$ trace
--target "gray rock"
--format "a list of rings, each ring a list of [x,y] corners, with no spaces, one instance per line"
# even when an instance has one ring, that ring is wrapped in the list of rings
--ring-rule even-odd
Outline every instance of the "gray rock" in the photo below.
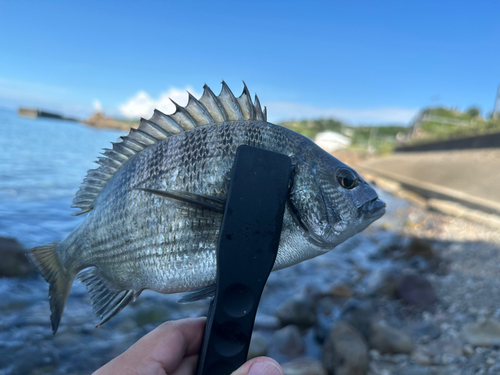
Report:
[[[372,348],[377,350],[381,353],[402,354],[407,354],[411,353],[413,346],[410,338],[404,333],[391,327],[384,321],[373,322],[370,329],[370,335],[369,342]]]
[[[249,359],[261,356],[265,356],[267,355],[269,346],[267,340],[261,333],[254,331],[251,338],[247,359]]]
[[[423,347],[417,347],[411,354],[411,358],[415,363],[419,365],[428,366],[432,365],[433,361],[432,355],[431,354],[427,348]]]
[[[439,354],[441,355],[441,359],[445,359],[450,357],[453,358],[459,357],[463,355],[463,345],[461,341],[457,339],[453,338],[443,338],[430,342],[427,347],[431,353]]]
[[[323,347],[322,359],[323,367],[327,370],[328,374],[343,375],[365,375],[368,370],[368,347],[362,335],[353,327],[345,321],[339,321],[332,330]]]
[[[26,251],[16,239],[10,238],[0,237],[0,277],[23,277],[35,275],[36,273],[34,266],[29,261],[26,255]]]
[[[298,358],[284,364],[282,366],[285,375],[327,375],[326,370],[322,366],[321,362],[317,360],[312,358],[302,357],[303,358]]]
[[[274,316],[267,315],[258,313],[256,316],[254,326],[255,329],[270,330],[276,330],[280,328],[281,328],[281,324],[278,318]]]
[[[345,305],[341,315],[341,319],[347,322],[355,328],[358,332],[362,334],[364,338],[368,340],[369,336],[370,327],[372,323],[376,318],[378,313],[371,301],[366,301],[351,299]]]
[[[353,296],[353,292],[351,288],[346,284],[344,283],[340,283],[342,284],[338,284],[332,285],[332,287],[328,290],[328,294],[332,296],[332,297],[341,298],[350,298]]]
[[[413,336],[417,338],[426,337],[430,340],[436,339],[442,334],[439,328],[431,322],[427,321],[422,321],[413,323],[408,326]]]
[[[405,249],[405,255],[407,259],[417,256],[421,257],[428,260],[435,258],[435,252],[431,244],[427,240],[419,238],[412,238],[409,244]]]
[[[298,327],[294,325],[289,325],[273,333],[271,341],[272,345],[281,353],[289,357],[297,357],[305,352],[305,342],[301,335],[300,331]]]
[[[275,315],[280,321],[282,326],[293,325],[302,328],[309,328],[315,325],[317,321],[315,304],[311,300],[303,298],[292,298],[294,299],[287,300],[276,309]]]
[[[428,367],[424,367],[419,365],[409,365],[411,366],[406,366],[396,373],[396,375],[430,375],[431,373],[430,369]],[[442,374],[448,374],[446,373],[439,373]]]
[[[399,284],[397,293],[399,297],[408,304],[421,309],[428,309],[434,305],[438,301],[437,296],[431,283],[423,277],[418,275],[411,274],[403,276]]]
[[[383,295],[394,296],[398,288],[402,275],[400,269],[394,266],[389,266],[387,267],[382,267],[375,270],[369,275],[367,279],[368,293],[375,295]]]
[[[476,347],[481,346],[500,345],[500,322],[494,319],[486,319],[465,325],[462,330],[461,334],[465,341],[472,345]]]

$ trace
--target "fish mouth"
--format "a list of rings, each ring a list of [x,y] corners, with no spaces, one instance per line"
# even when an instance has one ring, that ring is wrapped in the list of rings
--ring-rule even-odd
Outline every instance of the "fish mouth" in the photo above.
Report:
[[[360,206],[359,209],[360,213],[364,215],[366,218],[373,219],[377,219],[384,215],[386,211],[385,209],[386,205],[383,201],[378,198],[369,201]]]

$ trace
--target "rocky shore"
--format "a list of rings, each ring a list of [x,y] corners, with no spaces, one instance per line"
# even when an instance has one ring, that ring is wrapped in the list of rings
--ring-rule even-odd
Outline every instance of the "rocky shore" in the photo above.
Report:
[[[251,356],[268,355],[279,361],[288,375],[316,374],[355,375],[500,374],[500,298],[498,294],[500,267],[500,232],[489,227],[460,218],[452,217],[392,197],[381,191],[382,198],[388,202],[388,214],[371,227],[327,254],[272,274],[265,289],[259,309],[250,351]],[[28,269],[23,277],[0,277],[0,374],[88,374],[123,351],[139,338],[166,320],[205,315],[207,310],[208,300],[185,305],[177,304],[180,295],[163,295],[147,292],[103,327],[96,329],[87,293],[83,285],[76,282],[72,290],[58,334],[53,337],[50,329],[47,286],[39,277],[34,277]]]

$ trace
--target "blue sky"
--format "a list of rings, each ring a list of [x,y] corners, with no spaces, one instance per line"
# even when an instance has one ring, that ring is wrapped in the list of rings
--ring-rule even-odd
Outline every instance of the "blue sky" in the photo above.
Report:
[[[288,1],[284,2],[254,1],[237,2],[107,1],[0,1],[0,107],[35,106],[83,117],[101,106],[107,115],[130,116],[151,112],[154,105],[168,112],[167,95],[185,104],[185,89],[201,95],[203,83],[207,83],[217,94],[223,78],[238,96],[244,79],[252,93],[257,92],[262,103],[268,107],[270,121],[333,116],[354,124],[407,123],[423,106],[436,105],[464,108],[477,104],[486,114],[492,110],[500,76],[500,1],[388,1]]]

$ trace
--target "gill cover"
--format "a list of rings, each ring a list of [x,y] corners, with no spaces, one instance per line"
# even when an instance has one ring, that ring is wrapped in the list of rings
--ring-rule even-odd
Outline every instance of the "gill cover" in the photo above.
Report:
[[[315,169],[310,165],[303,162],[295,164],[295,170],[293,182],[290,193],[289,204],[292,215],[295,221],[304,231],[309,240],[319,246],[325,245],[323,239],[326,231],[328,231],[329,223],[329,218],[326,200],[318,182]]]

